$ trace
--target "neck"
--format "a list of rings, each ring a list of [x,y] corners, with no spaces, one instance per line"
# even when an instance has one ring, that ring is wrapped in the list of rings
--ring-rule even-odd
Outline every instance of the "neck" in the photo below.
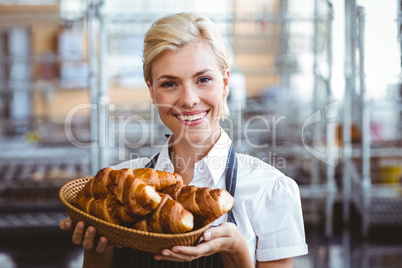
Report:
[[[175,169],[175,173],[180,174],[183,178],[186,185],[192,180],[194,172],[194,167],[195,163],[199,161],[207,155],[217,141],[219,137],[218,135],[216,138],[211,139],[207,139],[207,142],[199,143],[195,144],[182,137],[181,140],[173,142],[173,144],[170,150],[170,157],[172,162]],[[175,139],[174,135],[172,138]]]

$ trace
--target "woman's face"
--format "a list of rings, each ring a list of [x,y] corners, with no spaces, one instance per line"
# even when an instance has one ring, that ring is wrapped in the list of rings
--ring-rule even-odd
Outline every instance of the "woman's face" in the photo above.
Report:
[[[215,55],[204,45],[200,43],[192,45],[188,45],[177,51],[168,51],[161,57],[154,62],[152,66],[152,73],[153,85],[147,82],[153,102],[158,108],[159,114],[162,121],[172,132],[175,138],[175,142],[179,141],[178,139],[184,138],[191,144],[200,146],[210,144],[215,142],[220,133],[219,120],[223,110],[223,98],[228,95],[229,75],[229,70],[221,70]]]

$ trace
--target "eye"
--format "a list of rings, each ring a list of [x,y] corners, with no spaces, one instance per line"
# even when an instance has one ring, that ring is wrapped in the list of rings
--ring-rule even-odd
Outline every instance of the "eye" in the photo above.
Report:
[[[170,87],[174,87],[175,85],[175,83],[170,81],[166,82],[165,82],[160,86],[162,87],[169,88]]]
[[[203,77],[199,79],[199,82],[202,83],[206,83],[212,80],[210,77]]]

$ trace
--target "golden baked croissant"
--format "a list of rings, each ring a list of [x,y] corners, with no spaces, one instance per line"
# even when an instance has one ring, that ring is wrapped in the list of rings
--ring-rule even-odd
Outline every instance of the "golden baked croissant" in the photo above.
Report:
[[[194,216],[196,226],[201,227],[215,220],[220,217],[231,209],[234,203],[234,199],[227,190],[219,189],[212,189],[207,187],[185,186],[182,184],[176,184],[168,187],[163,190],[163,193],[170,195],[175,200],[182,204],[185,209],[191,212]]]
[[[183,184],[183,180],[181,176],[176,173],[165,172],[163,171],[155,170],[151,168],[138,168],[140,169],[136,169],[132,170],[134,176],[140,179],[146,183],[148,185],[154,186],[156,190],[156,191],[160,191],[171,185],[179,183],[179,184]]]
[[[144,231],[160,233],[183,233],[192,230],[194,226],[194,218],[192,213],[183,208],[181,204],[174,200],[168,195],[164,194],[161,201],[156,210],[141,220],[136,223],[133,227],[136,229]]]
[[[182,178],[178,174],[154,170],[148,168],[115,170],[111,168],[105,168],[98,171],[95,177],[89,181],[77,195],[75,203],[78,208],[96,217],[119,225],[132,226],[137,229],[145,231],[164,233],[181,233],[192,230],[194,226],[201,227],[215,220],[230,210],[234,202],[233,197],[226,191],[221,189],[201,188],[193,186],[184,186]]]
[[[147,184],[134,176],[131,169],[114,170],[113,168],[104,168],[99,171],[93,179],[89,181],[77,195],[75,203],[78,208],[96,217],[118,224],[129,224],[155,210],[161,200],[160,195],[156,192],[154,187]]]

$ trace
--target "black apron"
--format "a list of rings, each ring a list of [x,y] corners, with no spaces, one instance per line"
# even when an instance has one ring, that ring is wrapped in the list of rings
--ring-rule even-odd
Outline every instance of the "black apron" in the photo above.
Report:
[[[223,267],[219,253],[197,259],[190,262],[177,262],[158,260],[154,260],[154,254],[149,253],[127,248],[114,248],[114,263],[116,268],[135,268],[193,268],[197,267],[214,268]],[[225,179],[226,189],[233,197],[235,192],[237,177],[237,159],[234,151],[232,147],[230,147],[225,172]],[[151,168],[155,167],[159,154],[157,154],[145,167]],[[237,225],[233,212],[231,209],[228,213],[228,221]]]

